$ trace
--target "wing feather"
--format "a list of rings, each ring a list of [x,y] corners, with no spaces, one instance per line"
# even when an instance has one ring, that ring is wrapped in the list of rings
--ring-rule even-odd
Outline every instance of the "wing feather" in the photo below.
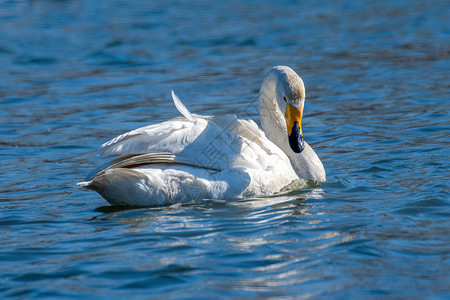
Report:
[[[107,171],[111,169],[124,168],[128,168],[128,169],[142,166],[157,165],[186,165],[194,167],[199,167],[191,164],[189,161],[184,161],[182,157],[176,157],[176,155],[169,153],[148,153],[146,154],[141,154],[133,156],[126,156],[120,157],[112,161],[101,169],[101,170],[95,173],[92,177],[85,180],[90,180],[95,177],[103,174]],[[217,172],[221,170],[219,170],[212,168],[206,168]]]
[[[177,95],[175,94],[173,90],[171,92],[172,98],[176,107],[180,113],[188,119],[192,121],[194,120],[194,118],[186,107],[181,101]]]
[[[189,144],[197,138],[201,133],[207,124],[207,120],[197,119],[193,121],[182,118],[176,118],[165,122],[140,128],[121,135],[105,143],[100,147],[99,152],[101,156],[106,157],[118,155],[137,154],[156,152],[160,152],[179,153]]]

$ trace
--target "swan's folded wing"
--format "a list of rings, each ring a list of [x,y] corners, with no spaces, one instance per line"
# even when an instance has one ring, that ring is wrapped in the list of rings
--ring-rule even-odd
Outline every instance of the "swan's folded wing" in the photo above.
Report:
[[[196,115],[192,115],[192,119],[182,118],[177,118],[158,124],[140,128],[121,135],[102,145],[99,151],[101,156],[121,156],[116,160],[121,160],[138,154],[165,153],[175,154],[179,162],[208,169],[221,170],[227,169],[231,166],[235,156],[239,154],[241,150],[242,141],[236,132],[237,117],[233,115],[222,116],[218,118],[202,117]]]
[[[277,150],[281,151],[268,140],[263,133],[253,121],[237,119],[236,115],[228,115],[216,117],[201,117],[193,115],[193,119],[178,118],[159,124],[145,127],[128,132],[104,144],[99,151],[104,156],[121,155],[106,167],[110,166],[116,163],[115,167],[121,166],[131,167],[135,164],[152,164],[157,157],[151,155],[164,153],[173,156],[172,163],[184,164],[190,166],[220,171],[236,168],[245,169],[264,169],[269,164],[273,164],[272,160],[277,160],[266,155],[279,154]],[[286,156],[281,152],[280,157]]]
[[[203,131],[207,124],[206,120],[199,118],[193,120],[189,120],[185,118],[176,118],[162,123],[139,128],[123,134],[103,144],[99,150],[99,154],[104,157],[120,155],[129,155],[164,152],[171,153],[180,153],[188,145],[194,141]]]
[[[159,165],[185,165],[195,167],[199,167],[195,165],[192,165],[189,160],[184,160],[183,157],[176,157],[176,155],[169,153],[149,153],[147,154],[139,154],[132,156],[123,156],[112,161],[103,167],[99,170],[87,177],[85,180],[90,180],[95,177],[103,174],[109,170],[113,169],[122,168],[133,168],[142,166]],[[220,171],[220,170],[209,168],[213,171]]]

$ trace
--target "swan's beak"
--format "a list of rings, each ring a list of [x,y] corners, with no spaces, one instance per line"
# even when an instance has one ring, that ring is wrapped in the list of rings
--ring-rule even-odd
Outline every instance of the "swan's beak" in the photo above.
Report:
[[[285,115],[286,123],[288,132],[289,142],[291,149],[296,153],[301,153],[304,148],[304,142],[301,125],[303,106],[301,106],[297,109],[288,103],[287,104]]]

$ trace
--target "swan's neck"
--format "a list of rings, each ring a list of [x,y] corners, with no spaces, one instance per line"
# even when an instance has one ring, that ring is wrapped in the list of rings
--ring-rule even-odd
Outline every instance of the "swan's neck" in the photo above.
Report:
[[[279,76],[274,70],[271,70],[265,78],[261,87],[259,101],[259,107],[261,126],[267,137],[287,154],[290,149],[289,143],[286,137],[288,136],[284,115],[280,108],[276,98],[276,88]]]
[[[281,111],[277,102],[276,95],[276,88],[278,77],[276,73],[272,70],[266,76],[261,87],[259,101],[259,108],[261,125],[263,130],[268,138],[278,146],[284,150],[282,147],[282,140],[277,138],[283,134],[287,135],[287,130],[284,118],[284,114]]]

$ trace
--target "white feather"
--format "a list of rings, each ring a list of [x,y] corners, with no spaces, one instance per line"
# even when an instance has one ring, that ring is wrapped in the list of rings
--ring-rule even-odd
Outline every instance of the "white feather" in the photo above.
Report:
[[[176,107],[180,113],[188,119],[192,121],[194,119],[190,112],[186,107],[181,101],[177,95],[175,94],[173,90],[171,90],[171,92],[172,98]]]

